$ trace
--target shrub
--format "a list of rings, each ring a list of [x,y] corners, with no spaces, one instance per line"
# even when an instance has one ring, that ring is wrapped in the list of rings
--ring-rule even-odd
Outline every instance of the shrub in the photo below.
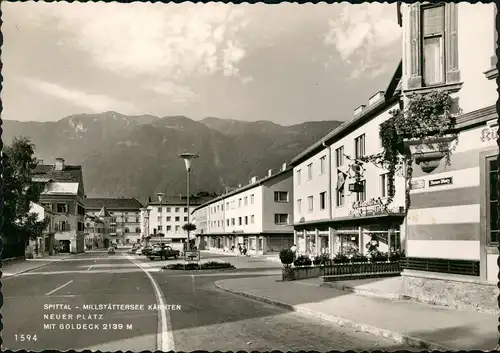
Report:
[[[306,255],[301,255],[294,261],[293,262],[294,266],[308,266],[312,265],[312,262],[310,258]]]
[[[368,257],[360,253],[356,253],[355,255],[354,253],[351,259],[351,262],[356,263],[364,262],[368,262],[369,261]]]
[[[212,262],[203,263],[200,265],[197,263],[189,263],[184,265],[183,263],[170,264],[162,267],[162,269],[173,270],[199,270],[222,269],[233,268],[235,267],[231,264],[226,262],[220,262],[210,261]]]
[[[372,253],[371,261],[374,262],[383,262],[388,260],[388,254],[385,252],[381,252],[377,251],[377,252]]]
[[[339,253],[333,258],[333,262],[336,263],[346,263],[350,262],[350,259],[345,254],[341,254]]]
[[[399,250],[395,251],[393,250],[390,255],[390,261],[398,261],[405,257],[405,251],[403,250]]]
[[[227,262],[218,262],[212,261],[210,262],[209,262],[201,264],[201,269],[218,269],[229,268],[233,268],[235,267],[231,264]]]
[[[328,254],[320,254],[322,255],[315,256],[314,261],[313,259],[313,264],[317,266],[319,265],[323,265],[330,260],[330,258]]]
[[[279,254],[279,255],[281,262],[284,266],[285,267],[290,267],[294,260],[295,256],[294,252],[292,250],[288,249],[282,249]]]

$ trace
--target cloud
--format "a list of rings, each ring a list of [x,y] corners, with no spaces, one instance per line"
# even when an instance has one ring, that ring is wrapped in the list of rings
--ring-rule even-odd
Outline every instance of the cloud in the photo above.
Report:
[[[44,12],[39,11],[39,16],[50,18],[57,23],[58,30],[69,34],[71,38],[66,45],[76,45],[79,50],[89,53],[94,63],[101,68],[122,76],[133,77],[144,75],[178,80],[209,75],[220,72],[227,76],[239,77],[237,64],[247,55],[242,42],[237,40],[238,34],[249,23],[245,19],[244,9],[225,4],[201,4],[185,3],[181,4],[137,3],[128,4],[106,3],[53,3],[43,6]]]
[[[394,54],[394,47],[399,46],[401,35],[401,29],[397,23],[395,5],[391,4],[364,3],[360,5],[343,4],[343,9],[338,19],[329,21],[329,30],[325,37],[324,42],[327,45],[334,45],[344,62],[351,65],[355,64],[351,78],[356,78],[361,76],[365,72],[370,70],[372,75],[377,76],[383,72],[382,68],[374,63],[385,62],[386,56]],[[359,61],[356,59],[363,58]]]
[[[29,87],[47,95],[61,99],[80,107],[85,108],[97,113],[112,110],[119,110],[125,113],[131,113],[135,111],[135,108],[133,104],[115,99],[106,95],[85,92],[75,89],[67,88],[54,83],[35,78],[21,78]]]
[[[174,103],[182,104],[193,100],[197,98],[198,96],[193,90],[188,87],[177,84],[171,81],[156,82],[158,83],[144,85],[144,88],[155,92],[163,96],[167,99]]]

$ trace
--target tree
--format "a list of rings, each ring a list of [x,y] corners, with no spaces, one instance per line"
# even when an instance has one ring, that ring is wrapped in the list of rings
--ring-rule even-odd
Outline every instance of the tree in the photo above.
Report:
[[[187,223],[182,226],[182,228],[183,230],[187,232],[187,231],[191,232],[196,230],[196,225],[195,225],[191,223]]]
[[[37,165],[37,159],[34,157],[35,147],[28,138],[24,137],[15,138],[10,146],[5,146],[2,156],[3,172],[3,217],[2,240],[15,243],[21,242],[25,245],[29,239],[33,239],[41,235],[41,234],[48,224],[48,219],[39,221],[37,213],[30,213],[30,203],[39,201],[40,194],[43,190],[43,184],[33,182],[32,177]]]

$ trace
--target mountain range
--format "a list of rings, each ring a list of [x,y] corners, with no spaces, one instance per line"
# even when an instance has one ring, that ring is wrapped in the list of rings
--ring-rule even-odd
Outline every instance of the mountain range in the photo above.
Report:
[[[170,195],[186,194],[186,173],[183,161],[177,156],[183,152],[194,152],[200,155],[194,162],[191,172],[191,194],[202,191],[221,193],[228,187],[235,187],[239,184],[245,185],[253,176],[264,177],[271,168],[275,174],[286,163],[310,145],[340,125],[339,121],[317,121],[288,126],[279,125],[269,121],[248,122],[210,117],[197,121],[184,116],[171,116],[160,118],[150,115],[128,116],[113,111],[97,114],[76,114],[51,122],[25,122],[10,120],[3,120],[3,142],[9,144],[14,137],[26,136],[35,144],[37,158],[42,159],[44,164],[53,164],[57,157],[64,158],[66,164],[83,165],[85,191],[88,197],[137,197],[144,200],[158,192],[164,192]]]

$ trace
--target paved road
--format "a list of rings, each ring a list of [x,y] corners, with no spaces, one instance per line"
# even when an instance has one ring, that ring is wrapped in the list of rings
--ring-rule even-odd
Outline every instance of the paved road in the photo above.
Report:
[[[139,256],[127,256],[123,253],[108,255],[104,253],[90,253],[55,263],[33,271],[5,279],[3,283],[4,306],[3,349],[22,349],[38,351],[45,349],[68,350],[68,349],[113,351],[118,350],[144,351],[169,350],[183,351],[206,350],[238,351],[305,350],[329,351],[334,348],[338,350],[372,350],[379,349],[392,351],[406,349],[390,340],[378,338],[371,335],[341,328],[269,305],[220,291],[214,287],[213,282],[219,279],[255,276],[263,273],[274,274],[279,266],[253,258],[225,257],[241,270],[198,274],[175,271],[164,271],[159,268],[165,261],[152,262]],[[142,310],[126,310],[122,307],[91,310],[83,305],[120,304],[143,305]],[[159,303],[172,306],[159,315],[156,307],[148,307]],[[27,335],[36,336],[36,341],[26,339]],[[63,308],[48,307],[49,305],[67,306]]]

